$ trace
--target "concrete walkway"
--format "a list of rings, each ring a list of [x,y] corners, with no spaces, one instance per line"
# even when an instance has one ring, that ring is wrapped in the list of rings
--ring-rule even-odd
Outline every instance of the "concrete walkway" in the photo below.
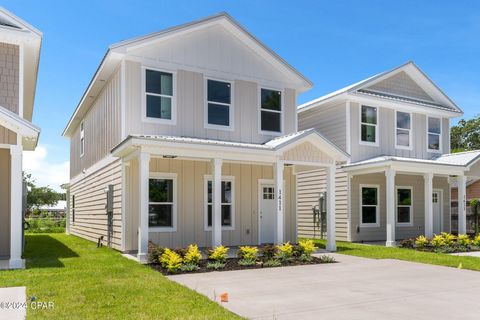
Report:
[[[26,287],[11,287],[9,288],[0,288],[0,320],[18,320],[26,318],[26,309],[24,304],[26,301]]]
[[[229,293],[229,302],[221,304],[233,312],[247,318],[254,319],[433,319],[480,319],[478,293],[480,289],[480,272],[394,260],[378,260],[331,254],[341,263],[238,271],[177,275],[169,278],[219,302],[219,295],[225,292]]]

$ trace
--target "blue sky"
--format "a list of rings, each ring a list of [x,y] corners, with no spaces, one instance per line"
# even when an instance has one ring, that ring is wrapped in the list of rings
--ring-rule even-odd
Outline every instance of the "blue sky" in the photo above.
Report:
[[[479,113],[480,89],[480,3],[475,1],[253,1],[36,1],[3,0],[3,6],[41,30],[44,35],[34,114],[34,122],[42,128],[40,147],[35,154],[25,154],[26,168],[33,172],[40,184],[49,184],[56,188],[59,183],[69,181],[67,172],[69,152],[68,141],[61,137],[62,131],[109,45],[118,41],[169,27],[226,10],[252,33],[314,82],[314,89],[299,97],[299,104],[372,75],[413,60],[464,110],[466,119]]]

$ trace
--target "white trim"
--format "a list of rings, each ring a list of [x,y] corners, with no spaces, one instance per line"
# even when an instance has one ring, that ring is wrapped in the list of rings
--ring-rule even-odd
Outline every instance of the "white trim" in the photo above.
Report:
[[[222,175],[221,180],[222,182],[227,181],[231,182],[232,186],[232,200],[230,204],[226,203],[221,203],[221,205],[230,205],[231,209],[231,219],[232,223],[231,226],[222,226],[222,231],[231,230],[235,230],[235,176],[226,176]],[[204,191],[203,189],[204,197],[204,231],[212,231],[212,226],[208,226],[208,181],[212,181],[213,178],[212,175],[204,175]],[[213,223],[213,216],[212,221]],[[213,188],[212,191],[213,193]]]
[[[411,112],[407,112],[400,110],[394,110],[394,129],[395,143],[395,147],[396,149],[407,150],[413,150],[413,115]],[[398,128],[397,115],[400,112],[406,114],[408,114],[410,118],[410,129],[400,128]],[[404,146],[398,145],[398,142],[397,137],[398,139],[397,132],[399,130],[408,131],[409,137],[409,146]]]
[[[176,102],[177,91],[176,86],[177,88],[177,76],[176,71],[171,70],[154,68],[147,65],[142,65],[141,72],[141,95],[142,99],[141,103],[142,109],[142,122],[147,123],[152,123],[168,125],[177,125],[177,100]],[[146,92],[146,71],[148,70],[155,71],[165,73],[172,74],[172,96],[165,95],[161,94],[149,93]],[[171,119],[164,119],[152,117],[147,117],[147,108],[146,103],[147,95],[158,96],[162,97],[171,98]]]
[[[10,164],[10,255],[9,266],[11,269],[22,268],[24,264],[24,260],[22,258],[22,228],[23,224],[22,203],[23,196],[22,171],[22,159],[23,157],[21,145],[12,145],[10,148],[10,155],[11,159]]]
[[[80,124],[80,158],[82,158],[84,156],[85,152],[85,124],[83,119]]]
[[[379,113],[380,108],[379,107],[371,106],[364,104],[359,104],[359,144],[361,145],[368,146],[379,147],[380,143],[379,142],[380,138],[379,131],[379,124],[380,120]],[[376,112],[376,124],[374,124],[366,123],[362,122],[362,109],[363,107],[367,107],[374,108]],[[362,127],[363,125],[372,126],[376,127],[375,128],[375,142],[371,142],[363,141],[362,138]]]
[[[442,152],[443,146],[442,148],[443,141],[442,137],[443,133],[443,122],[441,117],[437,116],[431,116],[427,115],[426,118],[426,142],[427,152],[434,153],[442,153],[443,151]],[[440,122],[440,134],[434,133],[430,133],[429,130],[429,119],[431,118],[438,119]],[[432,149],[429,148],[429,134],[436,135],[440,136],[439,137],[439,148],[438,150]]]
[[[126,135],[126,63],[124,59],[122,59],[120,73],[120,78],[121,94],[120,92],[121,100],[121,140],[125,139]]]
[[[151,202],[148,199],[148,205],[153,204],[172,204],[172,227],[148,227],[149,232],[155,232],[159,233],[164,232],[177,232],[177,208],[178,204],[177,199],[177,173],[153,172],[149,172],[149,179],[158,179],[173,180],[173,199],[172,203],[168,202],[160,202],[162,203],[155,202]]]
[[[448,231],[443,229],[445,228],[444,221],[444,194],[443,189],[432,189],[433,193],[439,193],[439,197],[438,200],[440,204],[440,232],[450,232]],[[433,206],[433,203],[432,204]]]
[[[123,252],[125,251],[126,243],[126,189],[126,162],[123,160],[121,160],[121,217],[122,221],[121,226],[121,251]]]
[[[284,93],[283,89],[274,88],[265,86],[258,84],[257,87],[257,94],[258,96],[257,103],[258,121],[257,119],[258,129],[258,133],[262,135],[279,136],[283,135],[285,131],[285,112]],[[261,101],[261,89],[280,92],[281,97],[280,98],[280,111],[265,109],[263,111],[274,113],[280,113],[280,132],[272,131],[262,130],[261,125],[261,114],[262,110]]]
[[[234,131],[234,123],[235,119],[234,114],[235,114],[234,109],[234,81],[231,80],[215,78],[204,74],[204,82],[203,80],[204,88],[204,129],[210,129],[226,131]],[[229,126],[217,125],[208,123],[208,80],[220,82],[229,83],[230,85],[230,104],[212,101],[211,103],[215,104],[229,107]]]
[[[346,104],[346,148],[346,152],[349,154],[351,154],[351,124],[351,101],[347,99]]]
[[[23,43],[19,45],[19,93],[18,91],[19,97],[19,116],[23,118],[24,118],[24,66],[24,61],[25,57],[24,56],[25,48]]]
[[[262,241],[261,234],[261,219],[260,215],[262,202],[263,198],[263,193],[262,186],[264,185],[271,186],[275,188],[273,179],[258,179],[257,183],[258,193],[257,198],[258,196],[257,211],[257,216],[258,236],[258,245],[262,244],[261,239]],[[275,195],[275,200],[276,198],[276,193]],[[297,205],[298,207],[298,202]]]
[[[395,225],[399,227],[412,227],[413,225],[414,214],[413,213],[413,204],[414,202],[413,197],[414,199],[413,190],[413,186],[396,186],[395,191]],[[410,190],[411,194],[411,204],[410,206],[404,205],[399,205],[398,200],[398,192],[400,189],[405,190]],[[398,222],[398,208],[400,207],[409,207],[410,209],[410,222],[406,223],[402,223]]]
[[[98,161],[93,165],[86,169],[85,169],[77,175],[70,179],[70,185],[73,185],[78,182],[96,172],[100,170],[117,160],[119,159],[110,154]]]
[[[359,222],[360,227],[380,227],[380,217],[379,213],[380,205],[380,185],[376,184],[360,184],[359,187]],[[362,189],[365,188],[376,188],[377,190],[377,196],[376,215],[376,223],[363,223],[363,219],[362,210],[363,206]],[[373,207],[373,205],[372,205],[368,205],[366,206]]]

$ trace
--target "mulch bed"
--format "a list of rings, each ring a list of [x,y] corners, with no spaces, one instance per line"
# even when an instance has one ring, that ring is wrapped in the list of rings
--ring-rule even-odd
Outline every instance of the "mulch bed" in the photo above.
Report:
[[[222,269],[217,269],[207,268],[208,260],[204,259],[199,262],[199,269],[195,271],[186,272],[180,271],[173,273],[171,273],[166,270],[159,264],[149,264],[150,267],[155,270],[160,272],[164,275],[173,275],[184,274],[213,272],[218,271],[218,272],[240,270],[256,269],[269,268],[274,268],[292,266],[307,265],[322,264],[333,263],[337,263],[336,261],[326,262],[320,258],[316,257],[312,257],[311,261],[305,261],[293,260],[286,263],[282,263],[282,265],[277,267],[264,266],[262,261],[258,261],[256,265],[248,266],[242,266],[238,264],[239,258],[228,258],[225,267]]]

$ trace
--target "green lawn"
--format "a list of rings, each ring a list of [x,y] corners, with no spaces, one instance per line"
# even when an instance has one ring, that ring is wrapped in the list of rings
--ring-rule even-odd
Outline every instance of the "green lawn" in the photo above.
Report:
[[[362,257],[376,259],[395,259],[422,263],[454,267],[459,267],[460,265],[465,269],[480,271],[480,258],[474,257],[458,256],[454,256],[446,254],[425,252],[421,252],[410,249],[398,248],[388,248],[383,246],[373,245],[368,245],[345,242],[337,242],[337,247],[338,253],[342,254]],[[322,240],[315,240],[317,246],[324,248],[326,241]]]
[[[96,244],[76,237],[63,234],[39,234],[26,236],[27,243],[25,253],[27,264],[27,270],[0,271],[0,287],[27,286],[27,297],[35,296],[38,301],[54,301],[54,310],[28,310],[28,318],[37,319],[179,319],[238,319],[238,317],[201,295],[194,292],[167,279],[158,272],[122,257],[118,252],[107,248],[97,248]]]

